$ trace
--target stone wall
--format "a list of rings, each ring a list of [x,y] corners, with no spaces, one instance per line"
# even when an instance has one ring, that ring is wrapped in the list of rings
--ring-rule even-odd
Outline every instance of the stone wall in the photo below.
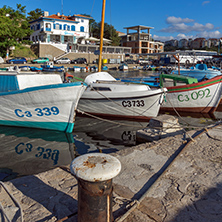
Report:
[[[40,57],[47,57],[51,60],[52,60],[56,57],[64,57],[68,58],[72,60],[78,58],[83,57],[87,59],[88,63],[91,63],[97,59],[98,59],[99,56],[98,55],[94,55],[94,53],[85,53],[73,52],[69,52],[67,53],[60,49],[50,44],[36,44],[31,46],[32,49],[35,53],[37,55]],[[102,59],[120,59],[120,61],[124,61],[125,59],[125,55],[123,54],[115,54],[103,53]]]

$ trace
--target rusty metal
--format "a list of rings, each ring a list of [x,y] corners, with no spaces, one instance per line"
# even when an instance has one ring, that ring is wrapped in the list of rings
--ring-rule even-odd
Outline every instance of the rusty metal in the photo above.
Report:
[[[91,182],[83,180],[79,178],[78,179],[78,222],[112,222],[113,220],[112,209],[112,179],[104,181],[95,182]]]

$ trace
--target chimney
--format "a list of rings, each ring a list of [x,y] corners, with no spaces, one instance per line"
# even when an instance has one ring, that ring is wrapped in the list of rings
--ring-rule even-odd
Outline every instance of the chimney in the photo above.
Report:
[[[44,11],[44,17],[45,17],[49,16],[49,12],[48,11]]]
[[[58,11],[57,16],[60,16],[60,13]]]

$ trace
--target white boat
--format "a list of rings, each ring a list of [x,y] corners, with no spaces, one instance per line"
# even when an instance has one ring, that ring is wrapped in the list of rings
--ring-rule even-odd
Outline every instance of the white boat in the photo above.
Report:
[[[214,77],[214,78],[200,82],[195,78],[187,77],[182,75],[166,74],[160,74],[160,87],[167,87],[168,91],[164,102],[160,109],[162,111],[166,111],[168,112],[173,111],[195,113],[213,113],[219,105],[221,99],[222,87],[222,75]]]
[[[127,64],[123,63],[125,64],[121,64],[119,67],[119,70],[123,70],[121,71],[128,70],[129,69]]]
[[[63,84],[60,74],[35,74],[31,73],[27,74],[22,74],[10,71],[0,73],[0,125],[17,126],[23,127],[47,129],[68,132],[72,132],[74,124],[75,111],[79,100],[86,87],[83,83],[79,82]]]
[[[76,72],[80,72],[81,71],[81,67],[77,66],[73,66],[73,71]]]
[[[100,116],[125,119],[149,119],[157,116],[163,99],[164,91],[168,91],[165,89],[151,89],[148,85],[142,84],[138,84],[118,81],[114,78],[107,72],[100,72],[88,75],[84,81],[88,86],[86,90],[83,94],[79,102],[77,111],[86,113],[91,114],[96,116]]]

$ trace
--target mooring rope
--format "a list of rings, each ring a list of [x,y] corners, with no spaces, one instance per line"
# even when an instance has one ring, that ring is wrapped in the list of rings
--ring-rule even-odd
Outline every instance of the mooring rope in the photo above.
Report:
[[[154,185],[163,177],[169,168],[182,153],[186,151],[185,150],[192,141],[193,143],[193,140],[189,140],[179,151],[169,164],[170,165],[166,166],[165,165],[162,167],[163,171],[162,172],[157,178],[150,186],[146,191],[139,199],[135,201],[135,200],[132,201],[133,205],[127,212],[115,220],[115,222],[121,222],[125,220],[130,214],[134,209],[136,209],[152,190],[153,188],[154,190]],[[203,134],[206,130],[204,127],[196,136],[192,137],[194,139],[198,137]],[[209,129],[213,129],[213,128],[218,126],[222,124],[221,122],[218,124],[216,124],[212,126],[207,128],[207,130]]]

